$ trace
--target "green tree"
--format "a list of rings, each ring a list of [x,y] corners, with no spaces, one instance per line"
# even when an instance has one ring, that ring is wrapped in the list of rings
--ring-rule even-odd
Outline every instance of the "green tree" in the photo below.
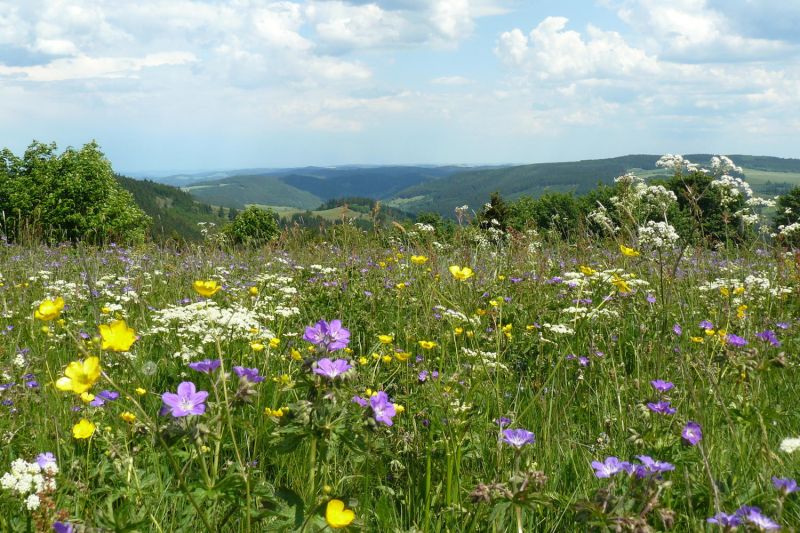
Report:
[[[576,237],[580,222],[580,212],[578,203],[572,193],[551,192],[545,194],[539,198],[523,197],[514,202],[510,209],[510,219],[514,228],[522,230],[532,225],[538,229],[547,232],[554,231],[562,238],[566,240]]]
[[[800,231],[793,231],[793,228],[784,229],[796,223],[800,223],[800,186],[796,186],[785,194],[779,197],[776,203],[776,212],[773,224],[773,231],[778,234],[778,239],[792,246],[796,246],[800,245]]]
[[[95,142],[88,143],[79,150],[70,147],[58,155],[56,143],[46,144],[34,141],[20,158],[7,149],[0,150],[0,207],[2,230],[11,238],[18,238],[23,230],[50,241],[65,240],[74,241],[83,240],[98,244],[112,240],[125,241],[140,241],[144,239],[151,220],[135,203],[132,196],[118,184],[110,163]]]
[[[270,209],[264,209],[254,206],[250,206],[238,214],[234,220],[225,228],[225,233],[231,237],[232,241],[236,244],[242,244],[252,246],[261,246],[275,239],[279,233],[278,218],[276,213]]]

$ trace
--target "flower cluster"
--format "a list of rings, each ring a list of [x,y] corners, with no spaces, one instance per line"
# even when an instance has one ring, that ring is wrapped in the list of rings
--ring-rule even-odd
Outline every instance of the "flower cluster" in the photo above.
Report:
[[[41,501],[40,497],[41,493],[55,491],[56,487],[55,475],[59,472],[56,460],[52,453],[47,452],[41,454],[32,462],[28,462],[23,459],[19,458],[12,462],[10,471],[5,473],[0,480],[0,487],[16,494],[23,498],[27,509],[32,510],[38,509]]]

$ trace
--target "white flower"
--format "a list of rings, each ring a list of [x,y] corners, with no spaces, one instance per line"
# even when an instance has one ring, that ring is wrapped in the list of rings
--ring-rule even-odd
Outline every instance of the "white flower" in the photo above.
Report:
[[[780,450],[786,453],[792,453],[799,449],[800,449],[800,438],[786,438],[781,442],[780,446]]]
[[[27,497],[26,502],[26,506],[28,510],[35,510],[39,508],[40,504],[40,500],[39,496],[35,494],[32,494]]]
[[[670,248],[678,241],[679,237],[674,227],[666,222],[660,222],[648,221],[646,226],[639,227],[638,231],[640,244],[644,247],[648,247],[656,249],[665,249]]]

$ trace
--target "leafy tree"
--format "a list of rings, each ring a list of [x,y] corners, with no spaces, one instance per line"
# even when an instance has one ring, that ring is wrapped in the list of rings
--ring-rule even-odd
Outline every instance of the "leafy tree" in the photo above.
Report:
[[[579,205],[572,193],[550,192],[537,199],[529,197],[523,197],[512,204],[510,219],[514,228],[522,230],[531,224],[543,231],[554,231],[562,238],[568,240],[576,236],[580,223],[580,214]]]
[[[482,229],[487,229],[493,227],[500,230],[504,230],[508,227],[509,211],[508,205],[497,190],[491,194],[489,202],[481,212],[479,219],[479,224]]]
[[[278,218],[276,213],[270,209],[264,209],[254,206],[250,206],[236,216],[236,217],[225,229],[225,233],[231,237],[234,243],[255,246],[261,246],[275,239],[279,233]]]
[[[800,186],[796,186],[784,195],[780,196],[776,203],[776,212],[773,224],[774,231],[778,234],[778,238],[791,245],[796,246],[800,245],[800,231],[784,230],[786,227],[796,223],[800,223]]]
[[[23,229],[50,241],[63,240],[75,241],[82,240],[97,243],[113,240],[126,241],[143,241],[151,220],[136,204],[131,194],[119,185],[110,164],[95,142],[88,143],[79,150],[70,147],[58,155],[56,143],[46,144],[34,141],[20,158],[7,149],[0,150],[0,209],[2,230],[11,238],[19,238]]]

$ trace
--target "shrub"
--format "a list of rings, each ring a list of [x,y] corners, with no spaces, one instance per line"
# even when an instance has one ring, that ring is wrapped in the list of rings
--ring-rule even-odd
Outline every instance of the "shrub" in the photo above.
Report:
[[[264,209],[254,206],[250,206],[238,214],[232,222],[225,228],[225,232],[235,244],[242,244],[250,246],[261,246],[275,239],[279,233],[277,214],[270,209]]]

